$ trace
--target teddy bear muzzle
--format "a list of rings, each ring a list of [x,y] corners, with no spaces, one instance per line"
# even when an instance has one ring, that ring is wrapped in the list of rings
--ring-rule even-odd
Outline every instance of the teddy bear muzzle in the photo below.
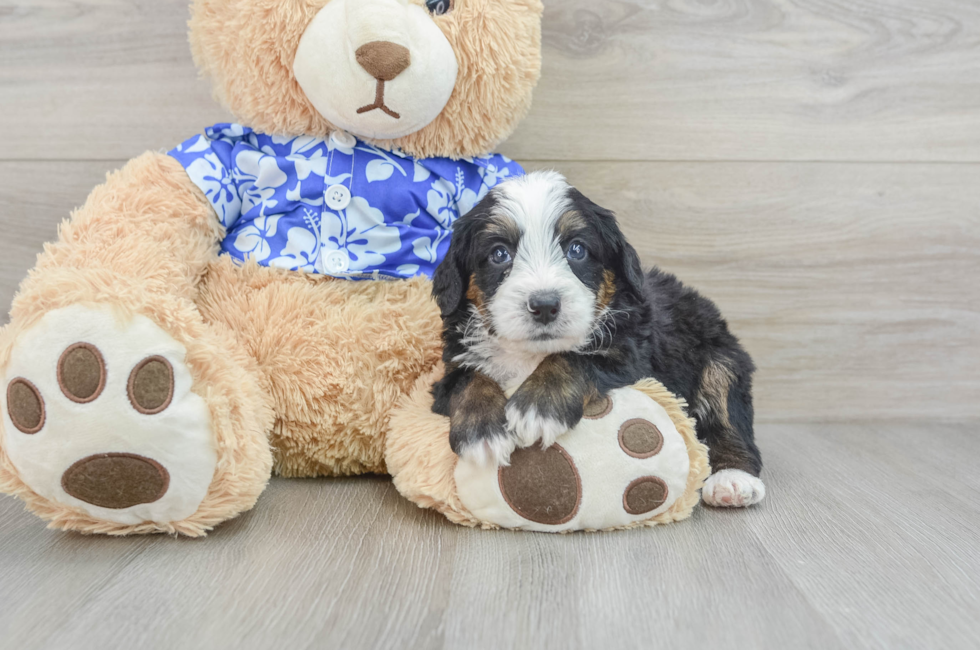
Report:
[[[314,17],[301,37],[293,62],[293,72],[296,80],[314,108],[333,125],[361,138],[392,139],[415,133],[432,122],[446,106],[455,87],[459,66],[452,44],[425,7],[399,0],[329,0]],[[358,65],[349,65],[353,58]]]

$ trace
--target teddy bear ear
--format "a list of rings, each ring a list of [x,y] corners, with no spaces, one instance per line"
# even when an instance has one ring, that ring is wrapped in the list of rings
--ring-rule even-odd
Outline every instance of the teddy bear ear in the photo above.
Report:
[[[193,0],[189,23],[189,40],[194,60],[202,75],[211,82],[215,98],[232,113],[239,122],[259,132],[319,136],[326,135],[335,128],[316,111],[296,80],[291,68],[297,47],[308,25],[328,0],[305,2],[269,2],[265,0]]]

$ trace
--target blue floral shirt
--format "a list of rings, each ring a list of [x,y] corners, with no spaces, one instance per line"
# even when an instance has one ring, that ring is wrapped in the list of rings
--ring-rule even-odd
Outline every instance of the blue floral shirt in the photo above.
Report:
[[[237,124],[217,124],[168,152],[182,164],[191,179],[210,199],[227,234],[221,245],[222,251],[239,260],[253,259],[264,265],[354,279],[411,277],[420,274],[431,276],[448,249],[453,222],[477,203],[492,188],[507,177],[523,174],[522,167],[501,155],[453,160],[446,158],[415,159],[400,152],[382,150],[339,131],[326,139],[311,137],[283,137],[264,135]]]

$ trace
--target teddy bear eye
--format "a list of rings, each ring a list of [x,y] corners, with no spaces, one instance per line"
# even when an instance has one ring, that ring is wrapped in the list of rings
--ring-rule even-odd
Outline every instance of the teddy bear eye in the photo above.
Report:
[[[452,0],[426,0],[426,6],[432,15],[442,15],[448,13],[452,8]]]

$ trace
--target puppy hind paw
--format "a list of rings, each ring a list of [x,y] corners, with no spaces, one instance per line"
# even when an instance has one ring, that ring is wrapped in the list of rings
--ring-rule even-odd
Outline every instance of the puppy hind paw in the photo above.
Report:
[[[725,469],[714,473],[707,479],[702,490],[702,499],[706,504],[716,507],[747,507],[762,501],[766,493],[765,485],[759,478],[737,469]]]

